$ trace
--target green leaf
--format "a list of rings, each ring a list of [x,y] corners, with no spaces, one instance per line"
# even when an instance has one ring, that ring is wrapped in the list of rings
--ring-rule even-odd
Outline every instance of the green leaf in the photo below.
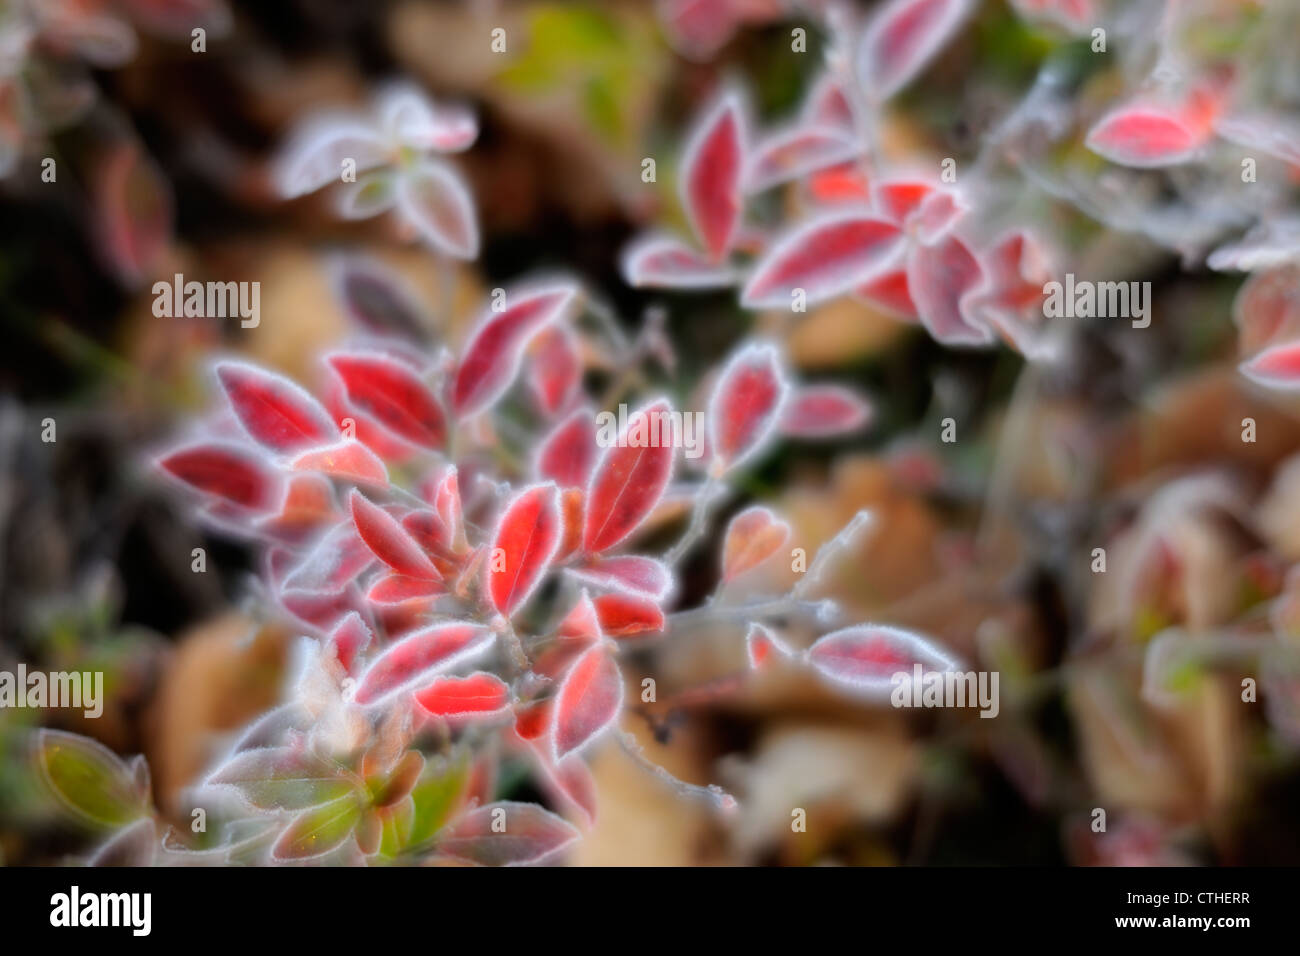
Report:
[[[40,730],[36,739],[36,757],[42,778],[61,803],[83,818],[101,825],[118,827],[144,816],[148,810],[148,796],[142,793],[138,784],[137,769],[94,740],[62,731]]]
[[[261,748],[238,753],[212,774],[208,783],[236,787],[254,807],[267,810],[296,810],[328,803],[358,789],[358,782],[345,770],[330,762],[311,754],[287,748]]]
[[[364,807],[363,795],[358,791],[325,804],[307,810],[297,816],[277,841],[272,851],[273,859],[284,861],[305,859],[320,856],[338,848],[351,836],[361,818]]]
[[[459,806],[468,783],[469,763],[464,755],[456,763],[441,767],[433,766],[410,792],[414,805],[414,817],[407,845],[416,846],[435,836]]]

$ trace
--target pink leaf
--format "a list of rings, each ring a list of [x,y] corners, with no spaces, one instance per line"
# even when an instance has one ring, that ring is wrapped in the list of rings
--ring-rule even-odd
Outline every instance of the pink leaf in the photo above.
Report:
[[[558,491],[554,484],[550,482],[526,488],[514,497],[503,513],[493,539],[493,551],[489,559],[487,582],[490,599],[498,612],[509,618],[519,609],[542,580],[560,544],[562,529]]]
[[[671,414],[671,407],[666,399],[659,399],[630,414],[625,428],[610,447],[606,448],[597,465],[587,493],[583,538],[583,549],[594,554],[607,550],[626,538],[648,517],[662,497],[671,477],[675,451],[668,442],[651,443],[643,447],[631,444],[629,440],[637,434],[658,434]]]
[[[552,729],[552,745],[556,761],[563,760],[568,754],[581,750],[615,723],[623,706],[624,687],[621,673],[606,644],[597,644],[582,654],[569,670],[557,694]]]
[[[427,713],[433,716],[448,718],[460,718],[494,716],[501,714],[509,708],[510,691],[508,685],[494,675],[482,671],[465,677],[441,677],[415,693],[414,698],[419,706]]]
[[[539,477],[552,480],[561,487],[585,487],[590,477],[597,453],[595,418],[590,409],[582,408],[573,413],[553,429],[543,440],[538,450],[534,471]]]
[[[1086,32],[1087,28],[1094,24],[1096,15],[1094,0],[1012,0],[1013,4],[1021,14],[1030,17],[1040,17],[1054,21],[1073,32]]]
[[[848,135],[854,135],[856,131],[855,111],[842,82],[835,72],[829,70],[820,76],[806,98],[801,113],[802,122],[807,126],[832,129]]]
[[[361,411],[371,416],[396,435],[421,448],[437,448],[446,438],[446,425],[443,410],[429,387],[409,365],[383,353],[334,353],[326,358],[344,385],[349,401]]]
[[[311,592],[336,593],[374,562],[374,555],[356,533],[352,524],[341,523],[325,534],[299,566],[289,573],[281,585],[288,590]]]
[[[1212,76],[1195,85],[1180,102],[1139,101],[1123,105],[1102,118],[1089,132],[1085,141],[1088,148],[1109,160],[1124,165],[1141,168],[1166,166],[1189,161],[1210,140],[1225,100],[1226,83],[1220,76]]]
[[[814,643],[807,652],[809,662],[822,675],[842,685],[874,695],[889,695],[894,673],[905,672],[911,675],[914,665],[920,663],[925,670],[948,671],[956,668],[957,661],[937,645],[919,635],[898,628],[876,625],[856,625],[828,634]]]
[[[616,592],[597,596],[592,602],[598,617],[602,632],[610,637],[623,638],[649,635],[663,631],[665,624],[664,612],[657,601],[643,595],[631,592],[622,593]]]
[[[376,659],[359,679],[355,697],[358,704],[367,705],[386,699],[411,685],[480,655],[490,647],[495,638],[491,630],[472,622],[453,621],[436,624],[410,634],[390,646]]]
[[[875,13],[864,34],[858,50],[858,69],[867,95],[876,102],[883,102],[913,79],[948,41],[972,8],[971,0],[892,0]]]
[[[93,169],[92,192],[95,233],[102,254],[123,282],[134,286],[154,271],[170,242],[173,223],[173,200],[169,184],[153,163],[133,141],[113,147]]]
[[[790,526],[778,518],[770,509],[760,506],[753,506],[736,515],[729,524],[725,535],[723,547],[722,575],[723,581],[730,581],[761,564],[783,547],[790,537]]]
[[[366,594],[366,600],[372,604],[393,606],[408,604],[415,601],[431,604],[433,598],[444,592],[440,582],[428,579],[411,577],[399,574],[389,574],[374,582]]]
[[[453,406],[458,416],[467,417],[491,405],[509,386],[515,377],[523,350],[535,334],[562,315],[576,296],[577,289],[571,285],[559,285],[536,289],[506,292],[504,311],[489,311],[480,321],[465,346],[456,374],[453,390]]]
[[[387,487],[389,483],[387,470],[383,462],[370,450],[358,442],[345,439],[330,445],[305,451],[292,460],[290,467],[292,471],[316,471],[345,481],[379,487]]]
[[[392,515],[354,490],[349,497],[349,506],[358,534],[375,556],[399,574],[429,580],[439,580],[441,575],[416,541]]]
[[[964,243],[954,235],[949,235],[934,245],[914,244],[908,256],[907,269],[908,286],[921,321],[938,342],[951,345],[982,345],[992,341],[992,332],[973,317],[970,301],[972,294],[979,291],[983,273],[979,262]]]
[[[751,623],[746,638],[747,655],[751,668],[756,670],[768,666],[774,653],[786,658],[794,658],[794,651],[768,628],[758,623]]]
[[[362,619],[359,613],[353,612],[343,618],[330,634],[326,646],[326,651],[334,656],[349,674],[354,674],[358,661],[373,641],[373,633]]]
[[[536,338],[533,345],[529,382],[541,408],[548,415],[555,415],[568,407],[581,386],[583,367],[579,340],[567,325],[557,324],[544,329]]]
[[[1241,364],[1240,370],[1246,377],[1259,384],[1271,388],[1290,391],[1300,389],[1300,341],[1292,341],[1266,349],[1248,361]]]
[[[898,226],[873,214],[857,211],[848,213],[836,211],[815,219],[796,229],[765,254],[752,271],[741,297],[742,305],[748,308],[791,308],[795,290],[803,290],[807,306],[826,301],[870,279],[885,268],[901,247],[902,233]]]
[[[775,347],[765,344],[751,344],[737,353],[724,368],[713,390],[708,409],[709,446],[716,464],[724,470],[735,466],[758,451],[773,432],[780,416],[789,388]]]
[[[579,839],[579,832],[563,819],[535,804],[502,801],[473,809],[442,831],[437,844],[439,852],[456,859],[487,866],[531,865],[545,862]]]
[[[224,443],[203,443],[180,448],[163,456],[158,463],[163,470],[186,484],[207,494],[214,495],[243,507],[261,511],[274,506],[281,491],[282,483],[280,476],[261,456],[244,446]]]
[[[624,251],[621,262],[621,271],[628,284],[637,287],[703,289],[728,287],[736,282],[737,274],[734,269],[711,260],[675,237],[651,234],[636,240]]]
[[[871,404],[855,391],[836,385],[813,385],[798,388],[787,405],[781,419],[780,428],[784,434],[801,438],[818,438],[848,434],[862,429],[874,416]]]
[[[383,127],[391,139],[411,149],[422,151],[456,152],[468,148],[478,136],[478,126],[473,112],[462,106],[440,106],[433,104],[414,84],[398,83],[386,87],[377,98],[376,105]]]
[[[216,374],[234,413],[249,436],[262,445],[276,452],[295,452],[338,441],[340,433],[324,408],[307,392],[286,378],[244,363],[222,362],[216,366]]]
[[[662,562],[650,557],[638,555],[626,555],[603,559],[585,567],[571,569],[569,573],[579,580],[601,590],[627,590],[661,602],[667,595],[673,584],[671,572]]]
[[[730,249],[739,224],[743,205],[740,186],[745,158],[744,123],[740,100],[733,94],[724,97],[706,113],[693,132],[682,162],[681,184],[683,204],[690,222],[702,245],[715,261],[720,261]]]
[[[478,253],[480,240],[476,215],[468,189],[460,177],[443,162],[425,161],[412,170],[400,175],[397,182],[397,205],[406,220],[415,228],[419,235],[436,249],[456,258],[473,259]]]
[[[757,193],[783,182],[802,177],[814,171],[841,163],[859,154],[862,148],[851,132],[831,127],[811,127],[802,126],[774,133],[756,144],[748,165],[745,178],[747,192]]]

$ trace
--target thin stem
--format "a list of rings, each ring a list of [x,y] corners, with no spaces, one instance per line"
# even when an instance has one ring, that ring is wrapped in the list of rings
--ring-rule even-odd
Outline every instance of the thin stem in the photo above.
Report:
[[[704,786],[688,783],[679,779],[665,768],[651,760],[646,754],[634,735],[624,730],[618,736],[621,747],[639,766],[668,786],[680,796],[706,801],[719,810],[728,811],[735,809],[737,805],[736,798],[716,784]]]

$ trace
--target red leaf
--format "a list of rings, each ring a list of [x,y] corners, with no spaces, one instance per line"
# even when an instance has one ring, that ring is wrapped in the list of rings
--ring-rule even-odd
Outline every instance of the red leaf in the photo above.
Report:
[[[163,470],[190,486],[208,494],[217,496],[240,506],[256,510],[264,510],[274,507],[282,487],[281,478],[260,455],[240,445],[217,443],[205,443],[180,448],[165,455],[157,462]]]
[[[569,406],[581,386],[583,370],[580,342],[569,326],[561,324],[545,328],[534,340],[532,351],[529,382],[543,412],[549,416],[557,414]]]
[[[898,226],[871,213],[857,211],[848,213],[836,211],[815,219],[796,229],[764,255],[752,272],[740,300],[746,308],[791,308],[795,290],[802,289],[808,305],[826,301],[876,276],[895,260],[902,246],[902,233]]]
[[[369,705],[393,695],[412,684],[457,665],[486,651],[494,641],[494,634],[488,629],[475,623],[454,621],[436,624],[413,633],[392,644],[370,666],[359,680],[355,696],[358,704]]]
[[[979,262],[966,245],[954,235],[949,235],[934,245],[914,244],[908,257],[907,273],[908,285],[920,319],[938,342],[953,345],[981,345],[992,341],[992,332],[973,318],[970,300],[972,293],[979,292],[983,273]]]
[[[859,394],[845,387],[834,385],[813,385],[798,388],[785,408],[780,424],[781,431],[785,434],[802,438],[816,438],[840,435],[854,432],[864,427],[872,417],[873,411],[869,402]]]
[[[505,309],[500,312],[488,311],[480,321],[465,346],[453,386],[453,406],[458,416],[467,417],[489,406],[509,387],[517,372],[523,350],[534,335],[563,314],[575,297],[577,290],[570,284],[505,293]]]
[[[971,0],[892,0],[874,15],[865,32],[858,51],[859,73],[867,95],[876,102],[883,102],[904,86],[920,72],[949,39],[972,8]]]
[[[627,555],[603,559],[585,567],[570,569],[569,573],[574,577],[599,589],[632,591],[660,602],[668,594],[673,584],[671,572],[662,562],[650,557],[638,555]]]
[[[294,471],[316,471],[345,481],[379,487],[387,487],[389,483],[387,470],[383,462],[370,450],[358,442],[345,439],[333,444],[309,450],[294,458],[289,467]]]
[[[288,479],[284,497],[277,512],[259,521],[259,528],[276,537],[297,543],[314,530],[327,523],[333,523],[337,516],[332,487],[328,479],[316,474],[295,474]]]
[[[421,448],[437,448],[446,438],[446,425],[443,410],[431,390],[410,366],[388,355],[380,353],[334,353],[326,359],[344,385],[349,400],[356,408],[372,417],[396,435]]]
[[[781,183],[804,176],[814,171],[845,162],[861,152],[862,147],[851,131],[833,127],[800,126],[770,135],[757,144],[750,159],[745,178],[746,188],[751,193],[759,192]]]
[[[324,408],[304,390],[288,379],[244,363],[222,362],[216,366],[217,377],[236,416],[249,436],[262,445],[276,452],[294,452],[329,444],[338,440],[341,434]]]
[[[552,749],[557,762],[569,754],[581,750],[616,722],[623,704],[624,687],[621,673],[607,646],[599,643],[583,653],[569,670],[557,694],[552,729]]]
[[[397,180],[397,204],[403,215],[422,237],[436,249],[456,258],[473,259],[479,251],[479,232],[472,200],[468,190],[460,176],[444,163],[425,160],[415,168],[400,175]]]
[[[551,714],[552,699],[537,700],[518,706],[516,710],[515,731],[524,740],[528,741],[540,739],[549,730]]]
[[[439,852],[456,859],[487,866],[511,866],[544,863],[580,838],[578,831],[568,822],[535,804],[502,801],[473,809],[443,830],[437,845]]]
[[[751,623],[746,638],[747,655],[751,668],[756,670],[766,666],[770,662],[774,652],[785,658],[792,658],[794,654],[793,650],[767,627],[757,623]]]
[[[724,97],[705,114],[693,132],[682,162],[682,201],[689,220],[702,245],[715,261],[720,261],[731,248],[739,223],[743,205],[740,188],[745,156],[744,123],[739,99],[733,94]]]
[[[1261,385],[1272,388],[1286,390],[1300,389],[1300,341],[1292,341],[1266,349],[1248,361],[1241,364],[1240,371],[1247,377]]]
[[[560,544],[562,529],[558,491],[553,482],[529,487],[518,494],[507,506],[500,520],[493,542],[493,552],[489,558],[487,580],[489,596],[496,610],[507,617],[512,616],[525,602],[543,578]]]
[[[560,623],[557,628],[556,634],[559,639],[567,641],[576,641],[584,644],[599,640],[604,635],[600,628],[599,618],[588,594],[584,588],[577,602]]]
[[[736,515],[728,525],[723,546],[722,576],[724,581],[729,581],[756,567],[776,553],[789,540],[791,526],[778,518],[770,509],[760,506],[752,506]]]
[[[715,462],[724,470],[735,466],[758,451],[777,425],[789,388],[775,347],[765,344],[751,344],[738,352],[724,368],[713,390],[708,410],[709,446]]]
[[[904,256],[904,267],[885,272],[853,290],[854,297],[876,306],[903,320],[913,321],[917,319],[917,310],[910,293]]]
[[[332,653],[349,674],[355,673],[355,667],[360,657],[373,642],[373,635],[370,629],[364,622],[359,613],[353,612],[343,618],[330,634],[326,646],[326,653]]]
[[[840,630],[818,639],[808,651],[808,660],[819,673],[836,682],[857,690],[876,695],[889,696],[893,675],[899,672],[911,673],[914,665],[919,663],[927,670],[946,671],[956,669],[957,661],[938,646],[917,634],[893,627],[874,625],[857,625]]]
[[[439,580],[441,576],[434,565],[415,540],[392,515],[354,490],[349,497],[350,511],[358,533],[369,549],[382,561],[400,574],[430,580]]]
[[[479,672],[465,677],[442,677],[414,694],[415,700],[426,713],[440,717],[472,717],[493,716],[508,710],[510,694],[509,687],[500,679],[489,673]]]
[[[637,287],[706,289],[728,287],[736,281],[737,273],[731,267],[711,260],[675,237],[658,234],[651,234],[637,239],[625,249],[621,261],[622,273],[628,284]]]
[[[869,180],[860,167],[854,163],[847,163],[813,173],[807,180],[806,189],[813,202],[828,204],[845,204],[864,205],[868,203],[871,197]]]
[[[923,201],[934,191],[934,187],[926,180],[894,179],[875,183],[871,190],[872,204],[892,221],[901,225],[914,213],[918,211]]]
[[[538,451],[534,471],[541,478],[553,480],[561,487],[586,487],[597,455],[595,418],[590,409],[582,408],[572,413],[558,425],[543,439]]]
[[[608,637],[625,638],[662,632],[665,624],[664,613],[657,602],[641,595],[630,593],[611,593],[597,596],[593,602],[602,630]]]
[[[643,447],[631,445],[629,440],[638,433],[658,434],[661,430],[657,424],[667,421],[672,409],[666,399],[659,399],[630,414],[625,428],[610,447],[606,448],[597,465],[587,495],[584,523],[583,546],[588,553],[599,553],[617,544],[633,532],[651,512],[662,497],[671,477],[675,452],[669,443],[661,442]]]

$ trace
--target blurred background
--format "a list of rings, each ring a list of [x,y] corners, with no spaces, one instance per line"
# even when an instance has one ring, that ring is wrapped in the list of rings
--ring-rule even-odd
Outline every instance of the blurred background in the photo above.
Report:
[[[731,293],[677,295],[630,289],[619,276],[618,250],[650,222],[681,223],[670,172],[691,116],[726,79],[742,78],[766,120],[793,112],[819,68],[820,22],[799,5],[737,3],[712,29],[683,36],[654,2],[453,2],[321,0],[67,3],[34,35],[21,3],[0,2],[0,669],[104,670],[105,716],[86,721],[72,711],[0,710],[0,862],[58,863],[95,842],[42,798],[20,740],[30,726],[63,727],[149,760],[156,804],[166,815],[223,738],[278,701],[293,629],[258,605],[256,552],[205,532],[148,472],[145,456],[211,401],[203,364],[215,353],[239,352],[306,383],[317,375],[316,357],[346,333],[347,316],[331,284],[331,263],[361,255],[405,277],[430,340],[455,337],[491,287],[537,268],[575,271],[633,328],[662,306],[685,384],[751,334],[779,336],[804,378],[858,384],[875,400],[873,428],[852,442],[782,448],[749,479],[744,496],[784,511],[809,553],[864,507],[879,518],[832,589],[853,615],[926,631],[1003,675],[998,720],[962,711],[900,711],[847,701],[796,671],[768,673],[724,701],[686,698],[625,717],[653,757],[686,781],[724,783],[742,802],[726,820],[670,793],[613,747],[593,760],[602,816],[572,858],[586,865],[1300,863],[1300,617],[1290,611],[1287,572],[1300,555],[1300,405],[1252,387],[1236,373],[1242,276],[1208,271],[1139,232],[1117,230],[1045,193],[1018,193],[1016,213],[1104,274],[1154,283],[1154,323],[1143,331],[1121,323],[1082,324],[1071,334],[1067,360],[1044,373],[1004,346],[978,352],[944,349],[920,330],[845,298],[797,317],[742,313]],[[340,222],[324,195],[283,202],[273,191],[271,161],[293,126],[313,109],[364,106],[378,84],[397,77],[477,110],[482,134],[456,161],[475,194],[484,244],[478,262],[440,268],[389,221]],[[895,155],[975,156],[990,125],[1026,94],[1044,63],[1078,61],[1080,44],[991,0],[890,113],[881,135]],[[154,316],[151,283],[180,272],[188,279],[261,282],[261,323]],[[743,665],[743,646],[731,634],[664,646],[653,663],[666,685],[685,688]],[[687,569],[683,600],[710,592],[718,555],[706,548]],[[1261,289],[1300,319],[1295,268]],[[1103,66],[1074,77],[1080,99],[1116,89]],[[641,183],[643,156],[663,157],[658,186]],[[492,54],[485,36],[500,25],[510,38],[506,55]],[[1147,661],[1157,635],[1174,637],[1157,669]],[[808,833],[791,833],[790,806],[809,809]],[[794,26],[809,30],[809,54],[791,51]],[[209,24],[204,52],[192,49],[195,18]],[[940,421],[960,421],[959,441],[940,442]],[[193,548],[207,549],[209,573],[191,572]],[[1089,829],[1097,807],[1108,812],[1104,836]],[[1243,678],[1259,682],[1257,700],[1242,702]],[[1107,572],[1092,571],[1096,547],[1107,549]],[[58,440],[42,442],[43,421],[54,419]],[[1255,419],[1256,441],[1242,441],[1243,419]]]

